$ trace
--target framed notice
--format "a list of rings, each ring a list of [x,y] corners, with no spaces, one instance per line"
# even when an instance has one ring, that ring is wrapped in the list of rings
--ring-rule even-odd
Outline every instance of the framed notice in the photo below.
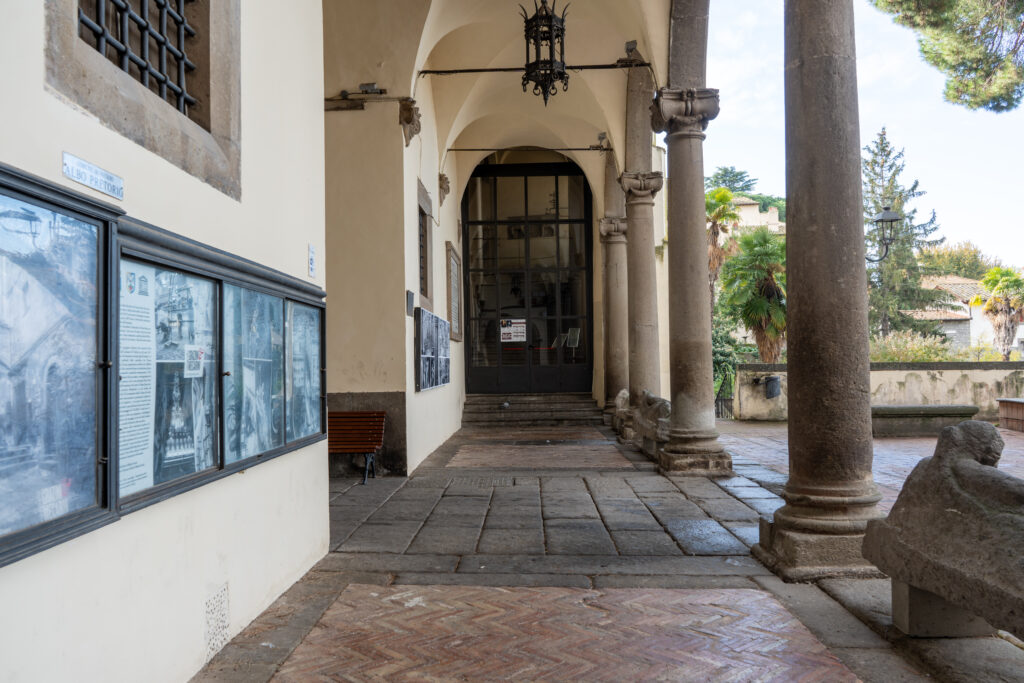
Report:
[[[446,242],[447,272],[447,289],[448,319],[450,323],[450,339],[454,341],[462,341],[464,337],[462,314],[462,281],[461,272],[462,264],[461,259],[451,242]]]
[[[416,354],[415,358],[416,392],[450,384],[450,327],[447,321],[421,308],[417,308],[415,316],[416,328]]]
[[[501,319],[500,324],[500,342],[505,343],[526,342],[526,319]]]

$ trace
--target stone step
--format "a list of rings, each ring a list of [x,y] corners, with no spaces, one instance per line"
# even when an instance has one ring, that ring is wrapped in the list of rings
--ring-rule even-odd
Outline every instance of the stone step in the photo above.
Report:
[[[589,394],[468,394],[466,398],[466,405],[481,405],[500,404],[504,402],[523,404],[528,403],[549,403],[553,402],[564,403],[577,403],[596,404],[595,399]]]
[[[586,412],[601,411],[594,402],[587,404],[558,403],[544,404],[510,404],[506,407],[501,407],[501,404],[481,405],[467,405],[464,409],[464,414],[488,414],[494,412],[520,412],[545,411],[550,413],[561,412]]]
[[[497,419],[463,420],[463,426],[482,427],[507,427],[511,425],[518,427],[541,427],[564,426],[598,426],[603,424],[602,418],[598,416],[591,418],[571,418],[567,419],[551,418],[511,419],[503,420]]]

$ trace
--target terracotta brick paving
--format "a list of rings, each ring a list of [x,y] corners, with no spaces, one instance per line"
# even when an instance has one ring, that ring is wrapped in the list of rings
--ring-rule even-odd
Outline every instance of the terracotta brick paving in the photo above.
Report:
[[[692,590],[529,588],[349,585],[272,679],[283,683],[322,680],[548,680],[629,681],[638,680],[725,681],[854,681],[858,679],[773,597],[755,590]]]

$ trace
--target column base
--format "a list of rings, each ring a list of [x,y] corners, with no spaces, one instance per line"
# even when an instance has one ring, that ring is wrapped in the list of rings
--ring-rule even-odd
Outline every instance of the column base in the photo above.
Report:
[[[718,431],[698,431],[671,429],[669,433],[669,440],[658,453],[659,470],[664,473],[687,474],[699,476],[729,476],[733,474],[731,456],[718,441]]]
[[[864,533],[832,534],[812,533],[783,528],[776,523],[763,518],[760,522],[760,542],[751,548],[752,554],[768,568],[787,582],[806,582],[826,578],[885,578],[884,574],[862,556],[861,551]]]
[[[906,635],[925,638],[991,636],[997,631],[982,618],[958,606],[931,592],[911,586],[896,579],[892,579],[892,610],[893,624]]]

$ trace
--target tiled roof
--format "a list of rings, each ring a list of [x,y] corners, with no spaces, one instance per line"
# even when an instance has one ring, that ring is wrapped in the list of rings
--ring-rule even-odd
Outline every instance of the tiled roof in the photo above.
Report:
[[[966,313],[955,311],[927,310],[901,310],[900,312],[905,314],[917,320],[942,321],[951,321],[970,320],[971,316]]]
[[[739,195],[735,195],[733,201],[734,205],[759,205],[759,202],[756,201],[744,196]]]
[[[979,281],[954,275],[945,275],[943,276],[929,276],[921,278],[921,287],[925,289],[941,290],[950,293],[959,301],[966,302],[978,295],[983,299],[987,299],[987,292]]]

